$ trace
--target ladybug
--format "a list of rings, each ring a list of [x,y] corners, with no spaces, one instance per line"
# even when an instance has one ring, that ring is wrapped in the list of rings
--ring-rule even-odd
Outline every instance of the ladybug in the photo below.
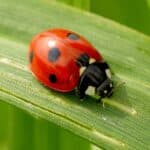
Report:
[[[76,89],[80,99],[84,98],[89,88],[93,87],[95,94],[101,98],[108,97],[112,95],[113,85],[111,78],[111,73],[108,64],[104,60],[100,53],[82,36],[72,31],[64,29],[50,29],[39,34],[34,37],[31,42],[29,50],[29,59],[30,63],[29,65],[31,70],[34,75],[41,83],[50,88],[57,91],[62,92],[69,92]]]

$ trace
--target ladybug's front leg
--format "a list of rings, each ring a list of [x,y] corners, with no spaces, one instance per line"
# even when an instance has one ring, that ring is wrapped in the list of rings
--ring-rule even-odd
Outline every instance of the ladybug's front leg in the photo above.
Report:
[[[81,100],[83,100],[86,94],[85,93],[86,89],[87,91],[88,85],[88,80],[86,76],[84,75],[83,74],[80,78],[79,83],[77,89],[77,93],[79,96]],[[80,55],[77,60],[77,64],[79,65],[81,70],[83,69],[81,68],[87,67],[89,64],[89,56],[86,54],[84,53]]]
[[[87,89],[89,85],[88,84],[88,78],[85,76],[81,76],[79,82],[77,89],[77,94],[78,94],[80,99],[83,100],[84,99],[86,94],[85,93],[85,92]]]

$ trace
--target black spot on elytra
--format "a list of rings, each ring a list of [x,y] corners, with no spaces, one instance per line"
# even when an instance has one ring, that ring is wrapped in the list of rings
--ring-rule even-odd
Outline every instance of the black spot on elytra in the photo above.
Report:
[[[34,55],[34,52],[32,50],[29,55],[29,59],[30,63],[32,63]]]
[[[56,83],[57,79],[55,74],[50,74],[49,77],[49,81],[53,83]]]
[[[74,40],[78,40],[79,38],[79,36],[73,33],[68,33],[67,36],[69,39]]]
[[[77,59],[77,65],[80,66],[88,66],[89,64],[89,56],[85,53],[81,54]]]
[[[59,57],[60,56],[60,52],[58,48],[54,47],[55,48],[51,48],[48,53],[48,60],[51,62],[55,62]]]

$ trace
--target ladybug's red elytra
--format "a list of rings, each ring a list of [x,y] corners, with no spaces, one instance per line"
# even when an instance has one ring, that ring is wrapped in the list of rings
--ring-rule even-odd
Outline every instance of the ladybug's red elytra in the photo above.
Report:
[[[64,29],[51,29],[37,35],[32,39],[29,50],[29,54],[30,68],[32,72],[39,81],[46,86],[54,90],[62,92],[68,92],[73,90],[77,87],[77,92],[81,100],[85,97],[88,87],[94,87],[95,93],[101,98],[112,95],[113,84],[109,67],[107,63],[103,59],[101,55],[85,38],[78,34],[74,32]]]

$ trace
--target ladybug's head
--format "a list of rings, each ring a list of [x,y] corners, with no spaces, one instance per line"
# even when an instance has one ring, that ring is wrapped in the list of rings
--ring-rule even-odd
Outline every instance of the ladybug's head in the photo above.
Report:
[[[111,78],[111,74],[109,68],[109,66],[104,62],[100,62],[97,61],[90,63],[86,66],[82,66],[81,65],[81,69],[84,67],[84,71],[81,74],[77,89],[81,100],[82,99],[83,99],[89,88],[90,87],[94,88],[94,92],[102,98],[111,96],[112,94],[113,88],[113,84]]]
[[[102,98],[111,96],[113,92],[113,86],[112,82],[109,78],[107,79],[101,84],[96,88],[96,94],[100,96]]]

